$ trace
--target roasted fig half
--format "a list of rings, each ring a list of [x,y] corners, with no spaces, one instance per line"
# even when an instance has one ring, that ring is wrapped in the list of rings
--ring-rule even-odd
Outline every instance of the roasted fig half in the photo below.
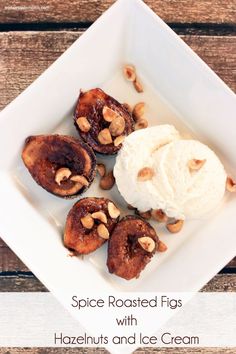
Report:
[[[39,135],[37,136],[31,136],[26,139],[22,154],[22,158],[25,165],[36,182],[47,191],[59,197],[70,198],[81,194],[88,188],[94,179],[96,167],[96,158],[91,148],[82,141],[69,136],[59,135]]]
[[[92,89],[86,92],[81,92],[75,109],[74,120],[75,125],[82,139],[90,145],[93,149],[96,152],[109,155],[117,153],[120,148],[125,137],[131,133],[134,129],[134,122],[132,116],[125,106],[120,103],[97,87],[96,89]]]
[[[119,218],[120,212],[113,202],[108,199],[102,198],[83,198],[74,205],[68,214],[64,234],[64,245],[70,250],[74,251],[75,254],[82,255],[91,253],[103,245],[109,238]]]
[[[155,231],[149,223],[139,217],[133,216],[125,216],[116,226],[109,240],[107,265],[110,273],[113,273],[122,278],[129,280],[134,278],[138,278],[141,272],[150,261],[157,249],[159,240]]]

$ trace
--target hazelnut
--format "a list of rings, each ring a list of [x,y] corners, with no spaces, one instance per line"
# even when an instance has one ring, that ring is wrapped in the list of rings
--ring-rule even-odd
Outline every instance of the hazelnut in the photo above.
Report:
[[[95,219],[100,220],[101,222],[106,224],[107,222],[107,218],[106,214],[102,211],[97,211],[99,212],[95,212],[91,214],[92,218]]]
[[[87,215],[81,218],[80,220],[83,226],[87,229],[92,229],[94,225],[94,220],[91,215],[92,214],[87,214]]]
[[[103,129],[103,130],[99,132],[98,137],[98,141],[103,145],[107,145],[112,143],[112,138],[110,132],[108,128],[107,128]]]
[[[123,105],[128,112],[131,113],[132,113],[132,109],[131,105],[127,103],[123,103]]]
[[[55,182],[60,186],[62,181],[66,180],[70,177],[72,173],[69,168],[66,168],[62,167],[64,168],[60,168],[56,171],[55,178]]]
[[[83,186],[89,186],[89,182],[88,181],[84,176],[80,175],[74,175],[76,176],[72,176],[70,179],[71,181],[80,183]]]
[[[87,133],[91,128],[91,126],[89,122],[86,117],[80,117],[76,119],[76,122],[78,126],[81,131]]]
[[[109,239],[109,232],[105,225],[103,224],[99,224],[97,228],[97,232],[99,236],[100,237],[106,240]]]
[[[108,174],[101,178],[100,183],[99,185],[101,189],[106,190],[110,190],[113,186],[115,183],[115,179],[113,175],[113,171],[110,171]]]
[[[155,241],[150,237],[144,236],[145,237],[140,237],[138,240],[138,242],[142,248],[146,251],[150,253],[154,251],[156,247]]]
[[[122,116],[118,116],[112,121],[109,127],[109,132],[110,130],[111,135],[116,137],[121,135],[124,132],[125,128],[125,121],[123,117]]]
[[[140,118],[135,125],[135,130],[143,129],[148,127],[148,121],[144,118]]]
[[[123,135],[121,135],[117,137],[114,139],[114,146],[116,146],[116,147],[123,143],[123,142],[125,138],[125,136]]]
[[[134,120],[137,121],[141,118],[144,114],[145,103],[144,102],[140,102],[138,103],[134,106],[133,113]]]
[[[159,240],[158,244],[158,248],[157,251],[162,252],[168,251],[167,250],[168,248],[165,243]]]
[[[236,192],[236,183],[231,177],[227,177],[226,186],[227,191],[231,192],[232,193]]]
[[[103,115],[104,120],[108,122],[112,122],[115,118],[119,117],[119,114],[118,113],[107,106],[104,106],[103,109],[102,113]]]
[[[97,166],[97,170],[100,176],[103,177],[105,176],[106,172],[106,168],[104,164],[98,164]]]
[[[151,214],[153,219],[161,223],[166,223],[168,219],[167,215],[160,209],[156,209],[158,210],[152,210]]]
[[[206,159],[202,160],[197,159],[193,159],[188,162],[188,166],[190,171],[196,171],[203,167],[203,166],[206,162]]]
[[[166,226],[169,232],[174,233],[178,233],[182,229],[184,222],[183,220],[176,220],[175,222],[167,224]]]
[[[151,211],[149,210],[145,212],[143,212],[137,211],[137,214],[144,219],[148,220],[151,219]]]
[[[135,81],[133,81],[134,88],[135,88],[138,93],[142,93],[144,91],[143,88],[142,84],[141,83],[137,77],[136,77]]]
[[[134,66],[132,65],[127,65],[125,66],[124,67],[123,71],[125,78],[129,81],[130,81],[134,82],[136,78],[136,71]]]
[[[141,169],[138,173],[138,181],[143,181],[141,182],[147,181],[152,179],[154,175],[155,174],[153,169],[149,167],[145,167]]]
[[[111,218],[115,219],[119,217],[120,215],[120,210],[111,202],[109,202],[108,205],[108,212]]]

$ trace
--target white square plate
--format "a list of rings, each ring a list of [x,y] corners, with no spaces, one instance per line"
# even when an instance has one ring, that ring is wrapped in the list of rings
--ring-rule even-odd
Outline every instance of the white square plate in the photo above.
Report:
[[[35,183],[23,165],[20,155],[25,138],[29,135],[58,132],[77,136],[72,120],[72,114],[80,89],[100,87],[122,102],[134,103],[140,101],[147,102],[147,117],[152,125],[163,123],[171,123],[184,134],[191,134],[206,143],[218,153],[229,172],[236,174],[236,96],[178,36],[140,0],[119,0],[41,76],[0,114],[0,193],[1,197],[0,210],[0,232],[5,241],[45,285],[50,290],[59,298],[65,289],[71,293],[95,291],[100,292],[110,291],[197,291],[228,262],[235,256],[236,244],[235,232],[236,228],[236,198],[228,195],[221,208],[209,219],[186,222],[184,229],[179,235],[168,235],[163,228],[156,231],[168,245],[168,252],[156,256],[137,280],[127,282],[109,274],[106,268],[106,246],[82,260],[75,257],[67,257],[68,251],[63,247],[62,236],[66,215],[75,201],[63,200],[49,194]],[[135,93],[131,85],[122,78],[122,68],[125,63],[134,63],[146,91],[142,94]],[[109,192],[100,191],[96,181],[84,196],[108,196],[124,208],[125,203],[119,195],[116,188]],[[114,158],[106,158],[106,164],[111,166],[114,162]]]

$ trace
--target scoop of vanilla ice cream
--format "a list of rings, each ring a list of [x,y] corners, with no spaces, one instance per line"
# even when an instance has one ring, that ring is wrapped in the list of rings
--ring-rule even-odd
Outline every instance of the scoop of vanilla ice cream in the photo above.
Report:
[[[154,152],[158,150],[162,146],[180,138],[179,134],[175,128],[171,125],[160,125],[157,126],[136,131],[127,136],[119,153],[116,159],[116,163],[113,171],[119,191],[126,201],[128,203],[142,211],[146,211],[154,207],[156,203],[153,198],[152,192],[155,187],[154,187],[152,182],[137,182],[137,173],[145,166],[152,167],[154,161],[152,157]],[[159,199],[158,195],[155,199]]]
[[[161,199],[166,201],[164,210],[167,215],[178,219],[193,218],[198,218],[208,213],[217,207],[221,201],[224,195],[227,175],[222,164],[217,156],[210,148],[196,140],[179,140],[166,145],[161,148],[152,154],[153,162],[153,167],[155,171],[155,175],[151,182],[155,191],[158,191],[157,196],[161,195]],[[200,160],[205,160],[204,165],[198,170],[191,170],[188,165],[190,161],[195,159]]]
[[[227,177],[224,168],[219,159],[216,155],[210,148],[196,140],[180,140],[179,135],[173,126],[164,125],[135,132],[128,136],[117,158],[114,173],[119,191],[127,202],[141,211],[146,211],[152,209],[162,209],[169,217],[173,217],[177,219],[194,218],[198,218],[206,214],[216,208],[224,197],[226,179]],[[137,179],[138,172],[144,167],[151,167],[154,171],[154,175],[152,179],[144,182]],[[198,170],[191,170],[188,165],[189,161],[194,159],[201,160],[206,160],[203,166]]]

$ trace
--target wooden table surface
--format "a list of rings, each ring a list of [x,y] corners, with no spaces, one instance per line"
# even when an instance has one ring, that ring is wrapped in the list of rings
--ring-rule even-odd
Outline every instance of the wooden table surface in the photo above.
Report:
[[[114,1],[110,0],[16,0],[0,0],[0,109],[2,109],[35,79],[89,27]],[[145,2],[173,28],[194,51],[236,92],[236,0],[146,0]],[[7,246],[0,238],[0,291],[47,291],[29,270]],[[236,257],[217,275],[204,287],[203,291],[236,291]],[[35,353],[39,354],[50,353],[80,353],[89,354],[107,352],[102,349],[26,349],[0,348],[0,354],[11,353]],[[236,349],[159,349],[137,350],[138,354],[151,353],[235,353]]]

